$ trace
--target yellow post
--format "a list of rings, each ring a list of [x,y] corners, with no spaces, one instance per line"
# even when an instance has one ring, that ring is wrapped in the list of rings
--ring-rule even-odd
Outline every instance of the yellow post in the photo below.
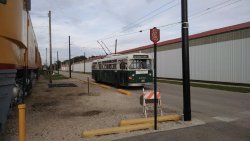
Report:
[[[24,104],[20,104],[18,105],[19,113],[19,141],[25,141],[25,111],[26,105]]]

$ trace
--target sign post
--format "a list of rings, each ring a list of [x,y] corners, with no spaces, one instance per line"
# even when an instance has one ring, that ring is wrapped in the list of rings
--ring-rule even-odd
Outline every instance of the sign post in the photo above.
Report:
[[[150,30],[150,39],[154,44],[154,129],[157,130],[157,99],[158,101],[157,96],[157,50],[156,46],[157,48],[157,43],[160,39],[160,30],[155,27],[151,29]]]

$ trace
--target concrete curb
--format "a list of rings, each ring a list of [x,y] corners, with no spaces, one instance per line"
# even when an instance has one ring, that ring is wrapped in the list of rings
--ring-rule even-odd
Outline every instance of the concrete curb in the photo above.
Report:
[[[115,127],[100,129],[95,130],[83,131],[81,136],[87,138],[87,137],[91,137],[100,135],[104,135],[118,133],[124,133],[132,131],[147,129],[153,128],[154,125],[150,123],[145,123],[147,124],[143,124],[131,125],[119,127]]]
[[[131,96],[132,95],[131,92],[121,89],[117,89],[118,92],[125,95]]]
[[[138,124],[153,123],[154,121],[154,117],[150,117],[152,118],[142,118],[134,119],[124,120],[120,121],[120,122],[119,126],[123,126],[134,125]],[[170,121],[177,121],[181,119],[181,116],[176,114],[176,115],[160,116],[157,117],[157,121],[159,122]]]

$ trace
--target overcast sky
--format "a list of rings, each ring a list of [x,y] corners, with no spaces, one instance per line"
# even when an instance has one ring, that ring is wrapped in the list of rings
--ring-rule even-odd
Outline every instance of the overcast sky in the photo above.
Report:
[[[176,38],[181,37],[181,24],[177,23],[181,21],[181,0],[32,0],[32,8],[30,12],[43,62],[45,64],[46,48],[49,48],[48,11],[51,10],[52,14],[52,37],[53,59],[56,59],[56,51],[59,51],[59,59],[62,60],[68,59],[68,36],[71,35],[71,49],[72,57],[83,55],[83,52],[86,52],[86,56],[99,55],[105,54],[97,42],[97,40],[104,42],[113,54],[116,38],[118,41],[118,46],[117,50],[121,51],[146,45],[153,43],[149,39],[149,29],[153,27],[158,27],[161,31],[161,41],[163,41]],[[190,35],[214,29],[242,23],[250,21],[250,0],[189,0],[188,3],[190,30]]]

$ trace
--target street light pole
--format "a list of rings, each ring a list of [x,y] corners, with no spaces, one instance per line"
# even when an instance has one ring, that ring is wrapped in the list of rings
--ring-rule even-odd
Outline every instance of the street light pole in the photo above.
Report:
[[[115,55],[117,52],[117,38],[115,41]]]
[[[59,74],[59,61],[58,54],[58,50],[57,53],[57,64],[58,76]]]
[[[70,41],[70,35],[69,37],[69,76],[71,79],[71,51],[70,44],[71,46]]]
[[[49,33],[50,47],[50,70],[49,79],[49,83],[52,84],[52,46],[51,33],[51,11],[49,11]]]
[[[191,119],[191,112],[190,88],[190,77],[189,58],[189,30],[188,19],[188,15],[187,0],[182,0],[181,3],[182,22],[182,65],[183,83],[183,107],[184,121],[190,121]]]
[[[86,60],[85,51],[84,53],[84,75],[85,73],[85,58]]]

